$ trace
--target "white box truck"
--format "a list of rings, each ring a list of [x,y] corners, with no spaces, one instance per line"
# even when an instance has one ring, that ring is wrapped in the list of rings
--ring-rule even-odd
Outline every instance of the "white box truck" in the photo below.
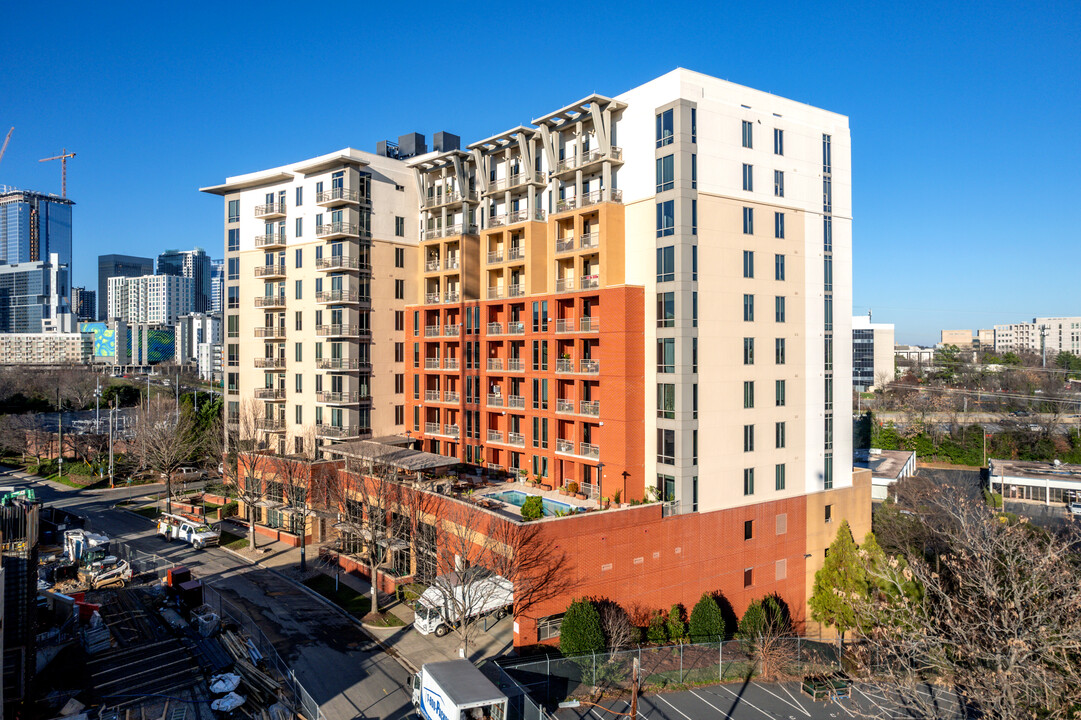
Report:
[[[220,533],[207,524],[191,520],[179,515],[163,513],[159,518],[157,526],[157,535],[167,542],[177,539],[190,544],[196,549],[202,549],[206,547],[219,544]]]
[[[508,698],[467,659],[423,664],[420,672],[414,674],[412,697],[414,707],[418,716],[427,720],[506,720]]]
[[[482,616],[493,612],[500,619],[508,613],[513,603],[513,583],[483,567],[473,567],[460,571],[438,576],[415,604],[415,627],[422,635],[433,633],[438,637],[443,637],[462,620]]]

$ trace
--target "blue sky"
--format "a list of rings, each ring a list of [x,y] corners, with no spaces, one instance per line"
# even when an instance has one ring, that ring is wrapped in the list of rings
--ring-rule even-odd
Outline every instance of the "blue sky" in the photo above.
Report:
[[[59,193],[60,163],[38,163],[66,147],[79,155],[69,163],[69,196],[76,201],[74,282],[96,288],[96,255],[109,252],[154,255],[167,248],[202,246],[221,257],[221,201],[196,190],[232,176],[349,146],[373,151],[376,141],[414,130],[428,135],[446,129],[471,142],[594,92],[617,94],[680,65],[849,115],[854,147],[854,312],[897,324],[898,342],[933,343],[940,328],[977,328],[1044,315],[1081,315],[1078,272],[1081,143],[1077,127],[1081,111],[1081,2],[840,3],[588,3],[545,5],[419,3],[394,11],[368,3],[50,3],[46,9],[29,3],[5,3],[0,61],[0,136],[17,127],[0,167],[0,184]]]

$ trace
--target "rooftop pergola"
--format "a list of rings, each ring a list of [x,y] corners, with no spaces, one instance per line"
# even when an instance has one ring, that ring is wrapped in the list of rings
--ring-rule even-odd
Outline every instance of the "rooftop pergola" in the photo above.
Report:
[[[323,449],[326,453],[357,461],[374,465],[389,466],[406,473],[423,473],[450,468],[460,464],[459,459],[411,449],[397,445],[366,440],[329,445]]]

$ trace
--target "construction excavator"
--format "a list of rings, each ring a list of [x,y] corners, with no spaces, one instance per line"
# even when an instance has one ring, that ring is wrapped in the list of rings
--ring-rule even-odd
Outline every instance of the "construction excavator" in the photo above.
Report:
[[[67,559],[75,566],[78,579],[86,584],[91,589],[98,589],[115,586],[122,587],[134,577],[130,563],[109,553],[110,540],[107,536],[80,529],[64,531],[64,548]]]

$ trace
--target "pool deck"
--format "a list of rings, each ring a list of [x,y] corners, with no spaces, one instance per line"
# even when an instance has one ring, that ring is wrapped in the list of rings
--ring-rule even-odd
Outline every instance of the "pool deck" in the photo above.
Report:
[[[586,509],[586,508],[599,509],[599,503],[595,500],[582,500],[575,497],[560,495],[558,491],[541,489],[520,482],[502,483],[485,489],[474,496],[478,498],[484,498],[504,492],[515,491],[528,495],[535,495],[554,502],[560,502],[575,508]],[[496,498],[491,498],[498,506],[489,509],[520,521],[521,517],[519,506],[501,502]]]

